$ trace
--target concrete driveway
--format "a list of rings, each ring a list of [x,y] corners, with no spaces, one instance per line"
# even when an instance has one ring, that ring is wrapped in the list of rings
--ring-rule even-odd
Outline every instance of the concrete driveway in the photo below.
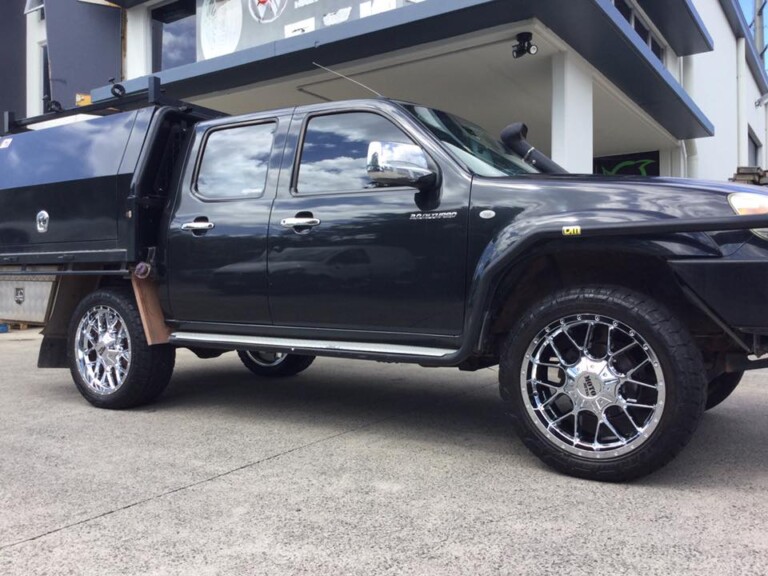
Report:
[[[320,359],[303,375],[279,382],[258,380],[243,368],[233,353],[207,362],[181,351],[172,384],[158,403],[143,409],[115,413],[92,408],[79,395],[65,370],[36,370],[38,336],[29,331],[0,336],[0,575],[59,574],[305,574],[309,575],[376,574],[548,574],[739,575],[768,573],[768,374],[754,372],[727,403],[707,414],[694,442],[671,465],[647,479],[627,485],[606,485],[563,477],[541,465],[509,431],[498,399],[495,369],[468,374],[459,371]]]

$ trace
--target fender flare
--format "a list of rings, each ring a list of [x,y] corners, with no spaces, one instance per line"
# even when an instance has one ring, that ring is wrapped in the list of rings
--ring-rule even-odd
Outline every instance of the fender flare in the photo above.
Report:
[[[458,365],[480,351],[490,318],[489,302],[493,296],[495,284],[509,268],[541,245],[557,240],[575,244],[584,240],[596,238],[631,239],[642,237],[652,245],[658,245],[658,241],[648,238],[663,235],[668,240],[676,235],[731,230],[745,230],[768,227],[768,216],[728,216],[720,218],[671,219],[663,218],[636,220],[615,222],[607,224],[597,219],[599,214],[591,213],[589,217],[579,220],[570,215],[566,221],[562,216],[538,225],[527,223],[524,231],[514,225],[503,229],[486,247],[471,278],[467,300],[464,338],[460,349],[449,357],[443,359],[443,364]],[[722,257],[722,253],[709,235],[697,234],[700,256],[713,258]],[[668,250],[670,244],[664,243],[669,256],[674,257],[675,253]],[[684,245],[691,246],[691,236],[687,236]]]

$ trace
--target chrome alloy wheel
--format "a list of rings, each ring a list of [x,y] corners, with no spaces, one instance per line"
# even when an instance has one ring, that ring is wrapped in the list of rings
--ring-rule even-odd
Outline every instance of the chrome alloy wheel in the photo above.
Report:
[[[526,351],[522,364],[520,384],[527,411],[538,429],[552,444],[570,453],[592,459],[617,457],[636,449],[647,441],[657,427],[664,409],[666,395],[665,382],[658,358],[646,341],[631,327],[605,316],[584,314],[565,317],[551,323],[538,333]]]
[[[92,391],[100,395],[109,395],[114,393],[124,384],[131,365],[131,339],[123,319],[117,311],[110,307],[101,305],[90,309],[80,322],[77,328],[75,342],[75,352],[77,368],[83,380]]]
[[[279,365],[284,362],[287,357],[287,355],[283,353],[269,352],[260,351],[256,352],[251,351],[247,351],[246,355],[256,364],[263,367],[274,367]]]

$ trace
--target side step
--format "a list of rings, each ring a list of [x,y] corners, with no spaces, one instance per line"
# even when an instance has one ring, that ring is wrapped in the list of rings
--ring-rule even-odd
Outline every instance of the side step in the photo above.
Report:
[[[433,359],[444,358],[456,353],[456,350],[375,343],[295,339],[289,338],[261,337],[183,332],[173,332],[170,337],[170,343],[176,345],[233,349],[247,349],[271,351],[315,353],[322,355],[338,355],[360,357],[399,357],[403,359],[431,358]]]

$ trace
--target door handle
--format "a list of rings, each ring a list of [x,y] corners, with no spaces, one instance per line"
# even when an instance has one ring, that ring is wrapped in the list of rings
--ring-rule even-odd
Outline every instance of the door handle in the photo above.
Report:
[[[186,231],[191,231],[196,232],[212,230],[215,226],[215,224],[211,222],[188,222],[181,225],[181,230]]]
[[[287,218],[281,220],[281,226],[285,228],[298,228],[309,227],[309,228],[317,226],[321,224],[321,220],[316,218],[307,218],[309,217],[301,218],[297,217],[295,218]]]

